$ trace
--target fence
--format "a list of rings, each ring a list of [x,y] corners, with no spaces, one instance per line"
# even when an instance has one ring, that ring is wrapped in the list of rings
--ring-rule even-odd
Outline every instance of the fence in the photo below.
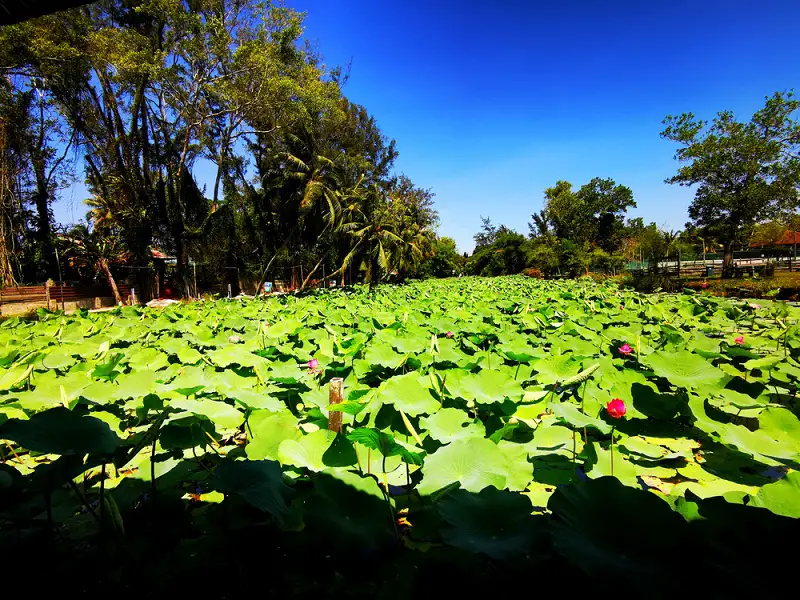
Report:
[[[50,285],[46,284],[37,286],[19,286],[0,288],[0,311],[4,305],[34,305],[43,303],[49,308],[65,307],[67,303],[78,303],[112,296],[111,289],[100,285],[88,286],[74,286],[63,284],[56,284]],[[121,284],[118,289],[123,299],[130,303],[132,298],[132,286]]]
[[[723,262],[722,258],[689,261],[681,260],[677,258],[669,258],[653,262],[647,261],[628,263],[627,269],[632,272],[652,271],[659,274],[692,277],[699,277],[721,273]],[[798,268],[797,259],[792,256],[751,256],[745,257],[741,256],[733,258],[734,272],[736,276],[761,274],[772,271],[792,271]]]

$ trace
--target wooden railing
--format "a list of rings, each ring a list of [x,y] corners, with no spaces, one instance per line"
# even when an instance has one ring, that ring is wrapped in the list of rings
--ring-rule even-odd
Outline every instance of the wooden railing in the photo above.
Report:
[[[104,286],[75,286],[55,284],[51,286],[19,286],[0,288],[0,304],[19,303],[36,303],[49,301],[58,303],[65,302],[72,302],[100,297],[113,297],[111,290]],[[125,285],[118,285],[119,292],[125,302],[130,302],[131,286]]]

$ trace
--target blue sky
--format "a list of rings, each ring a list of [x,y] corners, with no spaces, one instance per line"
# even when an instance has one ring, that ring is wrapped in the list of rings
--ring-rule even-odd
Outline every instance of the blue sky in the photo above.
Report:
[[[564,0],[560,2],[509,1],[487,2],[458,1],[292,0],[289,5],[307,13],[306,36],[316,43],[329,65],[352,63],[346,96],[368,108],[387,135],[396,138],[400,155],[395,167],[419,185],[433,189],[441,220],[440,234],[454,237],[462,251],[470,251],[482,215],[526,234],[530,214],[542,208],[544,189],[563,178],[578,186],[594,177],[610,177],[632,188],[639,207],[630,213],[673,229],[683,228],[692,191],[662,182],[675,171],[674,144],[659,137],[663,117],[691,110],[704,119],[726,108],[746,118],[763,103],[763,97],[776,91],[800,87],[800,46],[797,42],[800,2],[793,0],[668,2]],[[60,220],[82,217],[81,192],[76,191],[69,206],[69,194],[55,211]]]

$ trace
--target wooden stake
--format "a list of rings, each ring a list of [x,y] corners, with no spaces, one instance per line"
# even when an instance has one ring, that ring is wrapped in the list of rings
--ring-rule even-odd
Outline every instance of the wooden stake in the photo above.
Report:
[[[335,378],[330,381],[329,388],[329,405],[339,404],[343,402],[343,378]],[[342,421],[343,413],[340,411],[329,411],[328,426],[328,430],[338,432],[342,432]]]

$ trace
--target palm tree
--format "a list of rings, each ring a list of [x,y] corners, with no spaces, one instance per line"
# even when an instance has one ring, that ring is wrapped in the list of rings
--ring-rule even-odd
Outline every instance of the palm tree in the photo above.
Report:
[[[372,184],[367,189],[361,188],[361,193],[354,196],[351,202],[344,208],[340,228],[351,239],[352,247],[344,259],[339,273],[343,273],[351,263],[361,260],[359,268],[365,271],[365,280],[371,288],[397,265],[399,256],[406,242],[397,234],[402,221],[392,209],[392,203],[388,201],[384,192],[378,184]]]
[[[101,234],[97,228],[91,230],[85,225],[76,225],[62,239],[69,243],[64,255],[73,261],[75,265],[91,268],[98,274],[102,274],[106,279],[111,289],[117,304],[122,305],[123,301],[110,268],[110,263],[122,260],[125,254],[118,237],[110,234]]]

